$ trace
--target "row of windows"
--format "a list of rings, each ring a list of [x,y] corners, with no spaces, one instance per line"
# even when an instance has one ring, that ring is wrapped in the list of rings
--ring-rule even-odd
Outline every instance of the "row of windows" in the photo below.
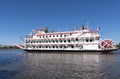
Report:
[[[75,46],[28,46],[28,48],[75,48]]]
[[[47,35],[39,36],[39,38],[43,38],[54,37],[66,37],[72,35],[70,34],[71,35],[66,34],[68,35],[64,35],[60,34],[62,35],[53,35],[45,36]]]
[[[69,40],[71,39],[65,40],[40,40],[32,41],[34,40],[30,41],[31,40],[26,41],[26,43],[60,43],[65,42],[63,43],[69,42],[67,43],[72,42],[79,42],[77,41],[82,42],[94,42],[95,40],[99,40],[99,38],[94,38],[96,39],[92,38],[81,39],[75,38],[77,39],[73,39]]]
[[[56,41],[56,43],[60,42],[58,43],[67,42],[73,42],[78,41],[76,42],[80,41],[77,39],[73,40],[75,39],[71,40],[44,40],[46,41],[42,40],[32,41],[28,40],[30,41],[26,41],[26,43],[55,43]]]
[[[72,42],[72,41],[69,40],[65,41],[67,40],[58,40],[60,41],[56,40],[51,40],[53,41],[37,41],[25,42],[28,43],[60,43],[64,42],[64,43],[68,42]],[[74,40],[73,43],[74,42],[75,42]]]

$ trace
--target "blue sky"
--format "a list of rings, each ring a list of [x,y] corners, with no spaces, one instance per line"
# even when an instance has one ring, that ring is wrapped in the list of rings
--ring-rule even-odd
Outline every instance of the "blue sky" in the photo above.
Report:
[[[24,37],[28,34],[29,34],[31,30],[41,27],[48,27],[50,30],[53,29],[56,31],[60,30],[65,32],[66,28],[70,28],[67,30],[74,30],[76,26],[79,28],[84,24],[89,23],[89,27],[92,29],[96,29],[98,25],[101,27],[100,33],[102,39],[106,38],[110,38],[117,42],[117,43],[120,42],[120,31],[119,33],[120,27],[120,0],[0,0],[0,44],[8,44],[10,45],[22,43],[22,41],[20,38],[20,36]]]

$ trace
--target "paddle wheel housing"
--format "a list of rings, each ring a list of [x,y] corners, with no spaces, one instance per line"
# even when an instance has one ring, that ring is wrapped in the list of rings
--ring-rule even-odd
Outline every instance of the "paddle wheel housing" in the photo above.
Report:
[[[102,49],[115,49],[116,48],[115,44],[112,40],[108,39],[104,39],[106,40],[101,41],[100,45]]]

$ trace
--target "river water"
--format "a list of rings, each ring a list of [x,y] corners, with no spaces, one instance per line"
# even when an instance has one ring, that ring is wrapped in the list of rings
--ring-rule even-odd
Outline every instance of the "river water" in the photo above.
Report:
[[[90,52],[84,53],[70,53],[66,52],[56,53],[55,52],[51,53],[41,53],[33,52],[29,53],[22,50],[0,50],[0,79],[120,79],[120,51],[113,52],[107,53],[94,53]]]

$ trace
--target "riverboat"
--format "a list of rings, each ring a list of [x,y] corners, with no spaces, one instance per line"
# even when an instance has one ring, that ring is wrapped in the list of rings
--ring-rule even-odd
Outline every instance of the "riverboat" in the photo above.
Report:
[[[104,52],[113,51],[117,49],[116,46],[115,42],[110,39],[107,39],[101,40],[99,32],[99,28],[98,28],[95,30],[94,31],[89,28],[85,26],[82,26],[82,28],[74,31],[57,32],[52,31],[50,32],[49,33],[48,28],[39,28],[35,30],[32,30],[32,33],[27,35],[27,37],[23,39],[24,41],[24,43],[19,45],[16,45],[20,48],[26,51],[37,51],[44,52],[42,51],[47,52],[45,51],[52,52],[50,51],[55,52],[64,52],[62,51],[67,52]]]

